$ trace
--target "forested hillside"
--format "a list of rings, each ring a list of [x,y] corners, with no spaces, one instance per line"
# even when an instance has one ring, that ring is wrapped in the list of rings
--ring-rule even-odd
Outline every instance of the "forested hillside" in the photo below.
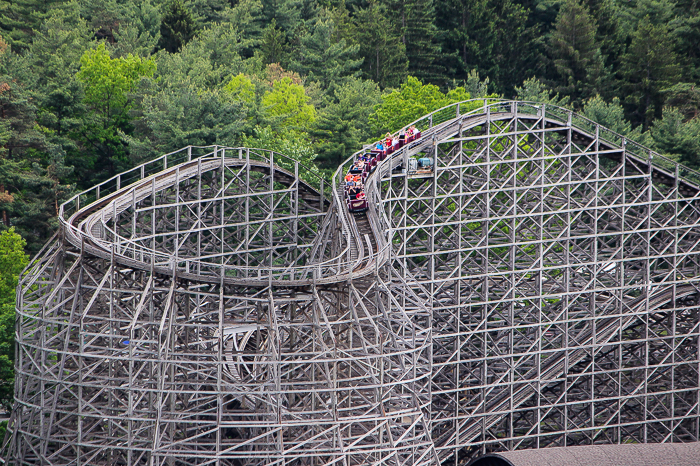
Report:
[[[26,239],[28,253],[34,253],[55,229],[57,206],[70,195],[156,155],[190,144],[246,145],[277,149],[323,170],[331,170],[362,143],[448,102],[487,95],[547,101],[569,106],[610,127],[693,166],[700,166],[700,92],[695,85],[700,79],[700,14],[696,0],[301,0],[4,0],[0,6],[0,215],[3,228],[13,227]]]

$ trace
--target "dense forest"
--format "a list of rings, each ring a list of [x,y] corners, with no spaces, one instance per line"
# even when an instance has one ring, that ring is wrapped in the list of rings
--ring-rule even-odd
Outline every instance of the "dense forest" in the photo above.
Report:
[[[363,143],[450,102],[486,96],[542,101],[570,107],[607,126],[692,167],[700,167],[700,89],[700,10],[696,0],[113,0],[2,0],[0,7],[0,224],[12,254],[35,253],[55,230],[58,205],[74,193],[155,156],[188,145],[242,145],[279,150],[322,171],[329,171]],[[0,298],[5,319],[0,322],[0,339],[11,339],[11,298]],[[12,361],[12,347],[0,342],[0,357]],[[0,391],[0,403],[7,406],[11,390]],[[17,269],[6,265],[10,282]]]

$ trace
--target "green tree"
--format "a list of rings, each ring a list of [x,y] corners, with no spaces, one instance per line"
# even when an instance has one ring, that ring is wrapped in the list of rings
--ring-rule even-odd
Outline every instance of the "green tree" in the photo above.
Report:
[[[244,106],[239,102],[232,102],[230,97],[219,91],[203,91],[191,86],[146,92],[137,112],[133,134],[123,137],[128,143],[132,158],[138,162],[144,161],[188,145],[234,145],[246,125]]]
[[[516,87],[517,97],[518,100],[529,102],[548,103],[559,106],[567,106],[570,98],[567,96],[562,97],[557,93],[552,96],[553,92],[537,78],[533,77],[524,81],[522,87]]]
[[[683,57],[681,64],[683,68],[683,78],[685,81],[700,82],[700,8],[693,3],[684,14],[677,16],[670,24],[674,46],[679,57]]]
[[[263,6],[260,0],[240,0],[234,7],[226,11],[226,22],[235,25],[241,36],[241,43],[240,52],[243,57],[248,58],[253,57],[256,51],[260,49],[262,43],[264,27]]]
[[[57,185],[57,178],[66,174],[63,170],[62,152],[54,145],[47,142],[43,128],[37,125],[36,108],[31,99],[31,95],[21,83],[11,75],[0,74],[0,216],[4,227],[16,226],[19,231],[31,240],[30,250],[36,251],[53,232],[56,226],[57,205],[65,195],[64,187]],[[3,53],[0,57],[0,65],[7,60],[12,61],[12,56]]]
[[[12,406],[14,391],[14,343],[16,290],[19,275],[28,263],[28,257],[24,252],[25,240],[15,232],[14,227],[0,233],[0,406],[9,412]]]
[[[440,46],[437,40],[437,30],[435,22],[435,6],[433,0],[383,0],[387,8],[389,22],[388,27],[392,27],[400,36],[405,48],[408,61],[408,73],[425,81],[440,81],[443,76],[443,71],[437,63],[440,52]]]
[[[171,53],[179,52],[183,46],[193,38],[197,29],[195,20],[192,14],[182,0],[173,0],[165,5],[160,28],[160,39],[158,43],[159,48],[163,49]]]
[[[127,3],[123,9],[122,16],[118,29],[114,31],[114,38],[116,42],[113,47],[117,56],[126,56],[130,54],[140,56],[148,56],[155,50],[160,39],[160,34],[161,14],[157,6],[152,3],[151,0],[147,0],[136,3]]]
[[[314,0],[262,0],[264,24],[269,24],[274,19],[278,28],[284,33],[284,43],[297,43],[298,39],[309,26],[314,22],[322,7],[318,1]]]
[[[190,8],[194,17],[204,24],[219,23],[224,22],[227,18],[228,11],[234,2],[230,0],[189,0]]]
[[[472,98],[481,98],[485,97],[489,95],[488,91],[490,79],[487,77],[482,81],[479,76],[479,73],[474,69],[469,72],[465,81],[465,88],[466,92],[470,94]]]
[[[13,0],[0,3],[0,31],[6,42],[17,52],[26,50],[31,44],[34,35],[51,10],[62,6],[65,0]]]
[[[240,101],[251,108],[255,103],[255,86],[250,78],[241,73],[236,76],[233,76],[229,82],[224,88],[224,91],[230,95],[236,100]]]
[[[676,1],[672,0],[632,0],[629,2],[622,2],[618,3],[619,7],[617,11],[621,20],[621,25],[626,36],[632,35],[635,31],[645,19],[655,26],[667,25],[674,18],[676,11]]]
[[[449,77],[458,81],[466,80],[469,72],[475,70],[483,76],[488,76],[494,88],[508,96],[513,95],[515,86],[519,84],[528,76],[543,73],[543,61],[540,56],[541,40],[537,26],[528,25],[529,11],[519,3],[509,0],[445,0],[437,3],[437,22],[440,32],[442,52],[440,63],[446,68]]]
[[[450,104],[470,99],[470,96],[463,87],[457,87],[446,94],[442,93],[437,86],[430,84],[423,85],[417,78],[409,76],[407,80],[399,89],[383,95],[381,103],[375,106],[373,113],[369,117],[369,122],[374,135],[380,135],[387,131],[395,131],[428,113]],[[474,103],[474,109],[481,104]],[[464,106],[461,111],[469,111]]]
[[[700,119],[696,118],[690,120],[686,122],[682,113],[677,109],[668,107],[663,110],[663,118],[654,122],[649,131],[653,142],[653,147],[660,152],[670,155],[671,157],[688,166],[695,169],[700,169]]]
[[[639,127],[633,130],[630,122],[625,118],[624,109],[618,97],[613,98],[612,102],[607,103],[600,95],[591,98],[584,103],[582,114],[588,118],[611,130],[623,135],[627,136],[631,139],[640,142],[644,142],[641,131]]]
[[[590,9],[590,13],[597,24],[596,42],[599,46],[603,57],[604,65],[607,70],[618,69],[621,55],[624,53],[626,37],[622,31],[619,8],[613,0],[587,0],[585,4]],[[612,93],[614,89],[611,85],[606,88],[607,94]]]
[[[622,59],[622,73],[624,78],[623,89],[626,95],[624,100],[628,117],[634,125],[641,124],[645,130],[649,127],[654,119],[661,117],[664,98],[662,90],[674,84],[680,76],[680,69],[666,25],[654,26],[647,16],[639,24],[637,29],[632,36],[631,44]]]
[[[306,133],[292,129],[288,129],[283,132],[275,131],[272,127],[268,126],[263,127],[257,126],[253,129],[252,135],[243,137],[241,144],[246,147],[272,150],[299,162],[305,168],[300,170],[299,174],[302,179],[315,184],[315,175],[321,174],[318,166],[314,163],[317,155]],[[294,167],[292,161],[282,158],[278,158],[275,163],[288,170],[294,172]]]
[[[90,27],[94,32],[95,38],[112,43],[115,41],[114,34],[118,28],[123,19],[124,5],[116,0],[93,0],[89,1],[79,1],[81,17],[87,21]]]
[[[318,160],[324,167],[334,169],[346,158],[361,147],[361,142],[372,136],[368,123],[369,116],[373,109],[380,101],[380,92],[376,83],[353,78],[335,89],[333,101],[326,106],[320,111],[317,119],[310,132],[315,141],[315,146],[319,156]]]
[[[264,30],[262,36],[260,49],[263,59],[266,64],[279,63],[286,63],[286,58],[287,54],[286,49],[286,44],[283,31],[276,27],[276,19],[273,18]]]
[[[273,89],[262,97],[262,105],[264,113],[267,117],[283,127],[291,127],[300,129],[307,128],[313,123],[316,118],[316,111],[314,107],[309,104],[309,98],[305,94],[303,85],[293,83],[291,78],[286,77],[281,80],[274,83]]]
[[[239,53],[242,44],[240,34],[232,24],[224,23],[202,29],[196,37],[185,45],[179,53],[159,53],[154,57],[157,63],[157,72],[156,76],[160,89],[177,89],[183,87],[193,86],[203,91],[219,88],[229,80],[231,75],[240,72],[246,72],[246,65],[242,60]]]
[[[387,28],[385,19],[389,14],[386,6],[376,0],[372,0],[367,7],[357,11],[354,17],[354,34],[359,48],[358,55],[364,59],[361,67],[364,77],[372,79],[382,87],[398,86],[407,76],[408,64],[405,45],[401,39],[401,35],[392,28]]]
[[[662,91],[665,97],[666,105],[676,108],[681,111],[686,119],[697,118],[700,114],[700,89],[696,84],[690,83],[678,83]]]
[[[131,131],[129,111],[133,108],[133,101],[130,94],[139,80],[144,77],[152,77],[156,69],[155,61],[130,56],[112,59],[102,42],[97,48],[86,51],[80,59],[81,67],[76,76],[84,86],[84,102],[90,110],[86,117],[86,124],[77,136],[82,143],[90,148],[95,155],[89,160],[83,158],[75,164],[82,179],[92,184],[102,178],[113,175],[119,169],[124,169],[128,164],[126,148],[122,142],[120,133]]]
[[[352,45],[348,46],[344,39],[334,40],[336,35],[335,24],[330,15],[326,13],[318,17],[310,32],[302,37],[294,59],[290,61],[290,69],[306,76],[309,81],[319,83],[322,89],[330,89],[336,84],[340,83],[343,78],[351,76],[355,77],[360,74],[359,69],[363,59],[355,59],[360,46]]]
[[[560,83],[556,90],[563,95],[570,96],[575,106],[580,106],[581,100],[601,92],[604,66],[601,52],[596,40],[597,25],[589,13],[588,9],[577,0],[567,0],[562,6],[555,22],[554,28],[549,43],[549,49]]]

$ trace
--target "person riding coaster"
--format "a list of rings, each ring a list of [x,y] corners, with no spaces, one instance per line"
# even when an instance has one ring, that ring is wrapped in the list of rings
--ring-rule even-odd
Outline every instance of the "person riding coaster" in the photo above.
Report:
[[[420,138],[422,132],[413,125],[401,131],[395,139],[389,131],[384,138],[376,143],[369,153],[363,153],[359,155],[345,177],[346,182],[345,191],[348,201],[348,210],[353,213],[363,212],[367,210],[368,206],[364,189],[364,183],[369,175],[386,157],[405,145]],[[415,172],[417,168],[432,170],[432,160],[422,159],[420,162],[414,158],[410,163],[409,171]],[[401,166],[397,166],[393,171],[402,170]]]
[[[349,172],[351,174],[361,174],[365,168],[366,162],[362,161],[356,161],[350,169]]]

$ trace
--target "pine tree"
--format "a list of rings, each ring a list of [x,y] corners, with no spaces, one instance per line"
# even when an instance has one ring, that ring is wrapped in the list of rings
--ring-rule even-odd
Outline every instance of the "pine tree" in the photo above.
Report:
[[[4,41],[10,45],[15,52],[25,51],[30,45],[35,32],[46,18],[51,10],[67,2],[64,0],[13,0],[0,2],[0,34],[2,34]]]
[[[233,145],[245,126],[244,120],[245,116],[243,105],[239,102],[232,102],[228,96],[216,91],[203,91],[192,86],[178,86],[161,90],[153,94],[146,94],[137,110],[133,133],[124,137],[129,146],[132,159],[139,162],[151,159],[159,155],[190,145],[210,145],[214,144]]]
[[[30,241],[29,248],[30,252],[36,252],[56,228],[57,205],[66,197],[67,187],[61,186],[59,180],[69,174],[62,162],[63,153],[60,149],[47,141],[41,127],[37,124],[36,107],[32,101],[31,95],[17,79],[10,75],[0,73],[0,220],[2,227],[7,228],[13,226]],[[1,63],[9,58],[3,54],[0,58]]]
[[[264,63],[268,64],[277,63],[284,63],[286,66],[286,43],[285,43],[283,31],[277,28],[276,18],[275,20],[274,17],[264,30],[262,36],[260,48]]]
[[[620,100],[617,96],[609,103],[605,102],[600,96],[595,96],[584,103],[582,114],[591,120],[596,122],[605,127],[638,142],[643,142],[642,137],[641,128],[632,129],[631,123],[625,118],[624,111]]]
[[[333,41],[335,24],[329,15],[322,15],[317,19],[310,32],[301,38],[299,47],[290,63],[289,68],[307,77],[308,81],[319,83],[322,89],[327,90],[340,83],[343,78],[351,76],[355,77],[360,74],[359,70],[362,60],[356,58],[359,49],[358,45],[347,45],[344,39]]]
[[[459,81],[466,80],[470,71],[475,70],[481,75],[489,78],[493,87],[508,96],[513,95],[515,87],[533,74],[539,74],[542,60],[539,59],[540,40],[536,38],[537,30],[528,26],[528,11],[519,4],[508,0],[447,0],[438,3],[438,14],[437,21],[440,31],[442,51],[440,64],[445,68],[449,77]]]
[[[235,6],[226,12],[226,21],[236,27],[240,34],[241,38],[240,54],[245,58],[253,57],[255,52],[259,49],[263,38],[263,32],[265,28],[263,12],[263,6],[260,0],[240,0]]]
[[[372,136],[367,123],[369,115],[380,100],[380,93],[376,84],[371,81],[363,81],[359,79],[350,79],[343,85],[335,89],[333,101],[320,112],[314,126],[310,129],[310,134],[315,140],[315,147],[319,154],[318,159],[326,168],[335,168],[346,158],[361,147],[361,142]]]
[[[686,119],[692,119],[700,116],[700,87],[692,83],[678,83],[662,91],[665,97],[665,105],[677,108],[683,114]]]
[[[588,9],[577,0],[568,0],[562,6],[555,23],[554,30],[550,38],[549,50],[558,76],[559,86],[555,89],[560,93],[571,97],[575,106],[580,106],[582,100],[601,92],[602,76],[604,68],[601,53],[596,41],[597,26],[594,19],[590,15]]]
[[[359,56],[363,57],[362,70],[364,76],[377,82],[382,88],[398,86],[407,76],[408,64],[408,59],[406,55],[406,49],[400,35],[393,28],[387,28],[385,19],[388,14],[386,6],[376,1],[372,1],[367,8],[357,10],[354,19],[355,29],[354,33],[356,42],[359,46]]]
[[[185,5],[182,0],[173,0],[165,6],[160,29],[161,36],[158,44],[159,48],[164,49],[171,53],[175,53],[181,50],[182,47],[194,37],[196,30],[196,24],[193,15]]]
[[[669,155],[676,159],[680,162],[692,168],[700,169],[700,119],[696,118],[686,122],[685,123],[683,114],[678,110],[673,108],[666,108],[663,112],[663,118],[658,120],[651,126],[650,131],[653,142],[654,148],[665,154]]]
[[[689,10],[687,15],[679,15],[672,23],[672,33],[674,45],[679,56],[684,58],[681,64],[683,68],[683,80],[689,82],[700,82],[700,8],[695,7]]]
[[[444,82],[444,72],[437,62],[441,50],[437,41],[437,29],[435,23],[435,8],[433,0],[383,0],[387,9],[389,22],[387,26],[393,28],[393,33],[399,35],[405,47],[409,74],[425,81],[439,81]]]
[[[262,12],[265,24],[269,24],[274,18],[278,28],[284,33],[284,42],[292,44],[297,44],[300,36],[304,34],[315,21],[321,10],[319,2],[312,0],[262,0]]]
[[[680,76],[680,69],[666,25],[654,26],[646,16],[639,24],[637,29],[632,36],[631,44],[622,59],[622,74],[625,79],[623,86],[626,96],[624,100],[628,117],[634,124],[642,124],[645,130],[649,127],[654,119],[661,117],[664,98],[662,90],[676,82]]]
[[[622,27],[619,13],[619,9],[612,0],[587,0],[585,4],[589,7],[591,15],[597,24],[596,42],[599,46],[605,67],[609,69],[615,69],[619,68],[619,62],[625,46],[625,37],[622,31]],[[612,92],[612,88],[608,85],[607,93]]]

